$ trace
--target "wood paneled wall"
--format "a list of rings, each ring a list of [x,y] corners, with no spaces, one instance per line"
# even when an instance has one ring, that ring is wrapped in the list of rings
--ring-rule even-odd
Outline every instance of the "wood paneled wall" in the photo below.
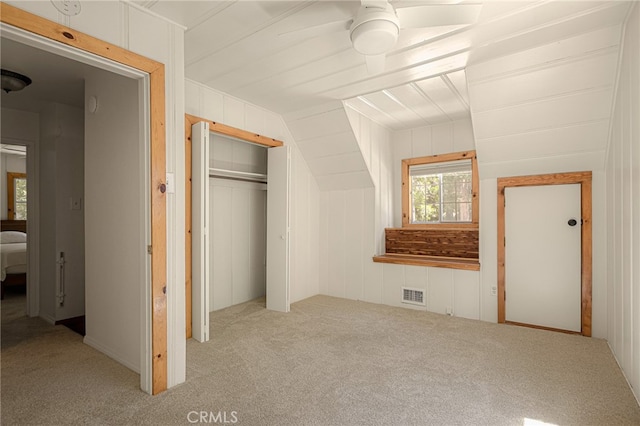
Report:
[[[478,229],[464,229],[448,228],[426,229],[387,228],[385,231],[385,245],[387,254],[401,254],[471,259],[478,259],[479,253],[479,233]]]
[[[640,403],[640,255],[640,160],[640,62],[637,57],[640,52],[640,5],[636,4],[627,22],[613,121],[611,138],[606,166],[606,255],[607,259],[606,276],[606,296],[607,310],[607,340],[615,357]],[[598,259],[595,250],[599,246],[594,243],[594,259]],[[598,296],[594,287],[594,301]]]

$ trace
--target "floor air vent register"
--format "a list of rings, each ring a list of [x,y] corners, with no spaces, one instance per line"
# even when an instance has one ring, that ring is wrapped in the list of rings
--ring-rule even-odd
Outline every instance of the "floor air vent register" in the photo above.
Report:
[[[402,287],[402,302],[405,303],[425,306],[424,295],[424,290],[404,287]]]

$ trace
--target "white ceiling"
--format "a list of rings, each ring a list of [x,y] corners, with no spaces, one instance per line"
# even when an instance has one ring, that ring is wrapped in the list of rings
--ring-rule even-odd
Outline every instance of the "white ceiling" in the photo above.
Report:
[[[83,108],[84,102],[84,79],[87,72],[94,67],[79,62],[1,37],[0,45],[1,61],[2,68],[10,70],[27,76],[32,79],[32,84],[21,91],[7,93],[0,91],[0,102],[2,106],[20,110],[38,112],[44,102],[55,102]]]
[[[173,1],[143,0],[136,3],[185,26],[185,73],[188,78],[279,113],[285,114],[316,106],[332,100],[347,100],[352,107],[393,130],[428,125],[470,117],[466,78],[466,67],[602,28],[622,23],[629,8],[629,2],[603,1],[484,1],[476,25],[437,27],[425,29],[402,29],[399,41],[387,58],[385,71],[379,74],[368,74],[364,57],[352,49],[348,31],[329,32],[319,36],[308,36],[296,31],[334,21],[344,21],[354,17],[360,5],[360,1]],[[408,2],[395,0],[392,5],[423,4],[450,4],[454,10],[456,1],[441,0]]]
[[[284,115],[336,100],[345,100],[354,109],[393,130],[436,124],[470,117],[470,101],[467,85],[469,68],[507,57],[623,23],[631,2],[605,1],[484,1],[476,25],[436,27],[425,29],[403,29],[398,44],[387,56],[386,70],[379,74],[369,74],[363,57],[352,49],[347,31],[329,32],[317,36],[295,31],[334,21],[352,19],[360,5],[360,1],[185,1],[143,0],[136,3],[185,26],[185,73],[188,78]],[[33,99],[52,100],[78,106],[83,102],[82,83],[85,66],[66,59],[2,39],[2,67],[29,75],[35,82],[19,95],[1,93],[2,105],[22,109],[33,109]],[[457,3],[449,0],[414,1],[394,0],[392,5]]]

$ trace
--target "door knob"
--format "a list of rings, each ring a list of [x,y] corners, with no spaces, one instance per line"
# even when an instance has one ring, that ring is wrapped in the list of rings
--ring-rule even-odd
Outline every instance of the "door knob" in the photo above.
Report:
[[[572,218],[568,221],[568,225],[572,227],[576,225],[577,224],[577,220]]]

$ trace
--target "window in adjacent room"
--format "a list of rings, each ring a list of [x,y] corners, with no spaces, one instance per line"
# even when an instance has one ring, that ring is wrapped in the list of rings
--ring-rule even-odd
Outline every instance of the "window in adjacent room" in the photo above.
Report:
[[[403,226],[456,225],[477,225],[477,213],[478,209],[477,198],[477,171],[474,151],[465,152],[403,160]]]
[[[8,219],[13,220],[27,220],[27,176],[23,173],[16,173],[9,172],[7,175],[8,212]]]

